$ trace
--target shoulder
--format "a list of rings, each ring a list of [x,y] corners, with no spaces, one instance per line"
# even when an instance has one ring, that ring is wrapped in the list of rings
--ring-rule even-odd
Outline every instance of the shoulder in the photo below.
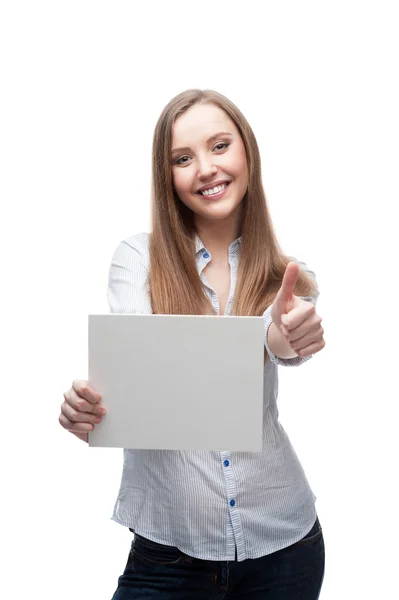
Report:
[[[298,260],[298,259],[292,256],[287,257],[292,261],[297,263],[299,267],[309,278],[313,284],[313,289],[310,296],[299,296],[305,300],[310,301],[316,305],[320,293],[317,278],[315,272],[309,268],[306,262]]]
[[[307,273],[312,277],[315,278],[315,273],[307,266],[306,262],[298,260],[298,259],[292,256],[288,256],[289,260],[297,263],[301,270],[302,270]]]
[[[132,235],[125,239],[121,242],[127,245],[132,248],[145,253],[149,253],[149,249],[150,235],[148,232],[137,233]]]
[[[144,266],[148,268],[149,262],[149,252],[150,234],[146,232],[140,232],[132,235],[122,240],[118,245],[114,253],[114,259],[117,258],[123,259],[129,262],[138,261]]]

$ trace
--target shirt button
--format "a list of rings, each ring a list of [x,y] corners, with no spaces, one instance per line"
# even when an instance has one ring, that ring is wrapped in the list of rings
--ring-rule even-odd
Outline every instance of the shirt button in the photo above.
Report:
[[[230,461],[226,460],[224,462],[224,466],[227,467],[228,467],[230,463],[228,462]]]
[[[203,255],[203,257],[206,259],[210,257],[208,256],[210,256],[208,252],[204,252]]]
[[[230,506],[233,506],[231,507],[235,506],[235,500],[233,499],[231,500],[230,501]]]

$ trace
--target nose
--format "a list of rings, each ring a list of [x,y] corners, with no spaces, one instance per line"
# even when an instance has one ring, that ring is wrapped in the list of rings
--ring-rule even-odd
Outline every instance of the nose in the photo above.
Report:
[[[217,166],[213,162],[213,157],[208,158],[202,157],[204,158],[199,159],[198,170],[198,177],[201,181],[209,178],[215,175],[217,171]]]

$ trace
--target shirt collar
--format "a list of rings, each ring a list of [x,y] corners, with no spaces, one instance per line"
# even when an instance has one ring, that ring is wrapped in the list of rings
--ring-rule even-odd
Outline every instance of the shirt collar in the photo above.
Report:
[[[195,234],[196,252],[196,254],[202,250],[206,250],[205,246],[202,241],[197,234]],[[242,237],[238,237],[229,247],[229,251],[236,251],[236,250],[241,242]]]

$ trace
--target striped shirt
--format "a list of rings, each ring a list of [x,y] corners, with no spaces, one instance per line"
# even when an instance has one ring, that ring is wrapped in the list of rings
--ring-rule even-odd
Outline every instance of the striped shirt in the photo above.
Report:
[[[177,547],[189,556],[206,560],[225,561],[253,559],[275,552],[300,540],[310,531],[316,519],[315,496],[311,489],[299,460],[284,429],[278,419],[278,366],[299,366],[314,356],[281,359],[272,352],[267,342],[267,331],[272,321],[271,306],[264,312],[265,346],[270,358],[264,370],[263,448],[261,452],[192,451],[124,449],[123,469],[120,487],[112,516],[113,520],[156,542]],[[140,233],[127,238],[119,244],[114,253],[109,271],[108,298],[111,313],[152,314],[149,287],[149,233]],[[203,271],[212,258],[197,235],[196,240],[196,261],[199,275],[213,306],[218,314],[219,306],[216,294],[207,281]],[[231,284],[225,315],[229,314],[233,305],[240,251],[240,237],[229,246],[228,256],[230,267]],[[314,273],[304,264],[291,257],[294,261],[316,281]],[[319,293],[317,289],[314,296],[302,298],[316,304]]]

